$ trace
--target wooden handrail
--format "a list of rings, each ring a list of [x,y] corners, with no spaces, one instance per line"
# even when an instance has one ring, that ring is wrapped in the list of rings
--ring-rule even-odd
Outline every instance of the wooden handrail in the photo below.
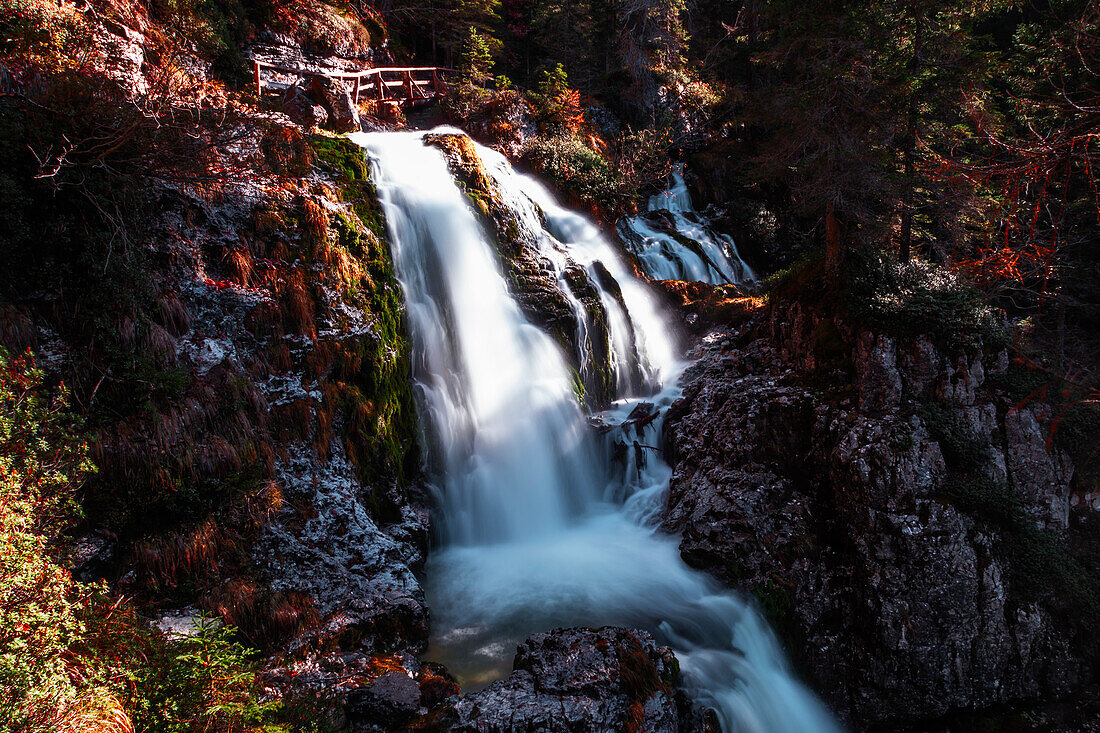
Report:
[[[443,67],[377,67],[356,72],[340,71],[317,71],[283,66],[261,61],[254,61],[254,68],[267,68],[278,72],[303,76],[321,75],[336,78],[348,78],[363,77],[383,73],[414,72],[432,72],[455,73],[454,69]]]
[[[257,95],[261,95],[265,85],[261,73],[264,68],[280,73],[302,77],[321,76],[354,83],[351,93],[358,103],[361,90],[369,85],[362,83],[370,77],[374,77],[370,84],[374,86],[379,99],[388,99],[387,90],[400,87],[404,89],[406,100],[431,97],[424,89],[425,85],[430,85],[431,91],[437,94],[443,93],[444,89],[441,79],[443,74],[454,73],[453,69],[442,67],[377,67],[356,72],[332,71],[317,71],[288,67],[256,60],[253,64],[253,75]],[[399,80],[385,80],[382,75],[387,73],[401,73],[403,78]],[[431,73],[430,78],[415,79],[413,75]]]

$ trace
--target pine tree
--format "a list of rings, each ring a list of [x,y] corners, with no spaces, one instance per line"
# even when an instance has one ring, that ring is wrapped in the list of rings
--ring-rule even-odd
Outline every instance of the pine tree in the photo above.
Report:
[[[533,34],[543,59],[553,64],[561,64],[567,74],[583,84],[591,82],[596,76],[593,15],[590,0],[540,0],[535,6],[532,20]]]
[[[491,76],[494,61],[487,42],[475,27],[470,27],[466,42],[462,48],[460,70],[465,80],[479,86],[484,86]]]

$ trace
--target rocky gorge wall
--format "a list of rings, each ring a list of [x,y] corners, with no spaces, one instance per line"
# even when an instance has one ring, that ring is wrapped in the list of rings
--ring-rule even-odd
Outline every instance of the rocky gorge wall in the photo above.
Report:
[[[1086,686],[1094,673],[1095,578],[1071,554],[1072,534],[1095,519],[1096,496],[1084,482],[1075,482],[1071,458],[1050,441],[1052,409],[1039,400],[1021,402],[1010,394],[1010,361],[1005,350],[946,346],[925,336],[897,338],[781,300],[736,327],[718,329],[704,338],[666,425],[667,450],[674,469],[664,527],[682,534],[681,554],[690,563],[755,596],[813,686],[856,730],[972,726],[976,710],[1003,726],[1014,718],[1005,706],[1049,701]],[[1074,729],[1073,715],[1047,711],[1059,729]]]

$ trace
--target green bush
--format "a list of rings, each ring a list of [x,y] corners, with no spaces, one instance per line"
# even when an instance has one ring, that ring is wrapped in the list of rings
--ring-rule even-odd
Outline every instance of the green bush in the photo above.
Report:
[[[63,718],[64,711],[79,704],[82,693],[69,677],[68,648],[81,631],[72,602],[72,579],[54,558],[55,540],[76,509],[72,498],[83,477],[91,470],[86,447],[75,432],[76,419],[69,413],[64,390],[51,399],[47,396],[41,371],[36,368],[30,352],[16,358],[0,347],[0,730],[13,730],[25,724],[32,730],[48,730]]]
[[[147,650],[145,662],[129,671],[135,689],[127,704],[135,729],[170,733],[187,733],[198,730],[239,731],[251,729],[264,723],[276,707],[274,703],[258,701],[259,689],[255,663],[252,652],[233,640],[233,629],[201,621],[197,634],[177,640],[165,640],[154,634]]]
[[[578,137],[571,135],[559,135],[550,138],[537,137],[530,140],[523,151],[523,159],[548,177],[560,188],[576,196],[581,202],[608,212],[618,212],[632,199],[622,179],[602,155],[589,147]]]
[[[1010,335],[1000,315],[989,303],[986,296],[946,266],[916,260],[903,264],[893,254],[873,248],[857,248],[848,253],[838,278],[825,277],[825,255],[819,250],[809,250],[786,269],[780,270],[764,280],[763,288],[772,299],[796,300],[810,307],[817,307],[849,315],[875,329],[898,336],[926,335],[952,346],[1006,347],[1010,342]]]
[[[1007,346],[1010,339],[1002,320],[983,294],[947,267],[918,260],[902,263],[890,253],[871,249],[860,249],[851,253],[845,268],[846,301],[853,314],[890,333],[915,335],[927,334],[955,345]]]

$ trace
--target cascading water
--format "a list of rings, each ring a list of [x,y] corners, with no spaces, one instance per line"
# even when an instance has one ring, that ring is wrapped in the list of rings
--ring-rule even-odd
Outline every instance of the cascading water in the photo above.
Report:
[[[732,238],[715,230],[694,209],[684,177],[682,164],[678,164],[671,175],[671,184],[668,189],[649,198],[648,213],[624,219],[619,224],[620,235],[647,275],[659,280],[684,280],[736,285],[755,282],[756,276],[740,255]]]
[[[525,225],[539,228],[538,246],[556,268],[568,260],[603,274],[600,299],[616,308],[609,324],[619,369],[634,376],[619,381],[621,392],[631,394],[598,418],[608,429],[596,431],[578,403],[566,354],[547,334],[530,324],[508,290],[495,251],[439,150],[424,145],[418,133],[373,133],[353,136],[367,151],[387,222],[396,271],[405,293],[413,347],[413,367],[431,473],[439,487],[444,543],[429,560],[427,589],[435,629],[430,654],[447,665],[467,687],[478,687],[506,674],[516,644],[529,634],[559,626],[612,624],[646,628],[677,651],[686,684],[700,703],[715,707],[726,731],[828,731],[836,728],[827,712],[790,674],[772,634],[755,611],[680,560],[675,538],[654,531],[671,471],[652,447],[659,440],[660,420],[642,419],[675,400],[678,365],[660,311],[592,224],[558,205],[535,180],[516,174],[502,157],[482,149],[486,167],[508,204]]]

